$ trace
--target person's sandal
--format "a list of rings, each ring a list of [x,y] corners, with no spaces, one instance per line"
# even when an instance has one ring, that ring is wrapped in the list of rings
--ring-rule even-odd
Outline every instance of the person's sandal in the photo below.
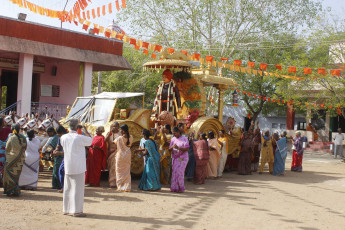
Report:
[[[84,213],[77,213],[73,214],[73,217],[86,217],[86,214]]]

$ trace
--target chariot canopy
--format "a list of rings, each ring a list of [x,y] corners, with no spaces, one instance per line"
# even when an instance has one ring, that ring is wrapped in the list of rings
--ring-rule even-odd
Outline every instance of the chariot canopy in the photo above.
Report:
[[[114,109],[117,99],[135,97],[141,96],[144,97],[145,93],[121,92],[104,92],[99,94],[91,96],[83,97],[77,97],[69,113],[65,122],[69,122],[73,118],[79,119],[81,123],[86,123],[94,126],[105,125],[112,117]]]

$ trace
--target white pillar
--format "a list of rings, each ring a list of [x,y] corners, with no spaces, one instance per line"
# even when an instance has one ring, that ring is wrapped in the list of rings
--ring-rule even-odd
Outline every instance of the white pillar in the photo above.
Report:
[[[17,106],[17,111],[18,115],[29,113],[30,113],[31,109],[31,102],[32,86],[33,64],[33,55],[29,54],[25,54],[21,53],[19,59],[18,83],[17,97],[17,101],[21,101],[20,104],[19,109]]]
[[[91,95],[92,83],[92,71],[93,67],[92,63],[84,63],[84,69],[83,86],[83,91],[82,95],[85,96],[89,96]]]

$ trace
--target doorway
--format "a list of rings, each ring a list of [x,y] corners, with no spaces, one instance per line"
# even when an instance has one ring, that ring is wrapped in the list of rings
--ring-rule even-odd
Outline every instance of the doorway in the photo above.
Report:
[[[17,102],[18,79],[18,71],[2,70],[0,83],[1,97],[0,104],[1,102],[1,109],[4,109],[13,104]],[[39,102],[40,96],[40,74],[34,73],[33,72],[32,81],[32,88],[31,101],[34,102]]]
[[[17,98],[18,78],[18,73],[17,71],[13,71],[3,70],[1,76],[1,109],[4,109],[9,106],[17,102]]]

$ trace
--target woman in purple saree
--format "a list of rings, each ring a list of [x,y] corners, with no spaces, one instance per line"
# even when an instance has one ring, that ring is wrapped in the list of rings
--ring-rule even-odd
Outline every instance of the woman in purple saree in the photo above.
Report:
[[[185,189],[184,184],[184,179],[185,169],[187,165],[188,161],[188,157],[189,143],[187,137],[181,135],[181,131],[176,127],[174,127],[172,132],[174,136],[171,141],[169,148],[169,149],[172,153],[172,167],[171,188],[171,192],[184,192]]]

